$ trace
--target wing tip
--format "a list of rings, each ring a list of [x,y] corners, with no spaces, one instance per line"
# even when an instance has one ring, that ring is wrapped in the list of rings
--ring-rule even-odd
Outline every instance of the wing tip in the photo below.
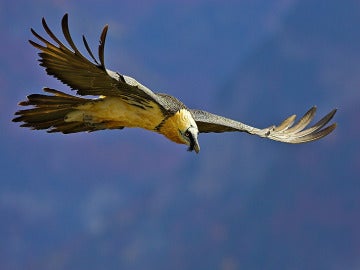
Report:
[[[291,120],[291,116],[279,125],[279,126],[272,130],[266,129],[269,133],[265,133],[265,136],[262,136],[262,133],[258,135],[277,141],[289,143],[293,144],[297,144],[314,141],[318,140],[326,136],[335,130],[337,126],[337,123],[333,123],[327,126],[326,126],[332,119],[337,111],[337,107],[328,113],[316,123],[312,127],[306,128],[314,117],[317,107],[311,107],[299,121],[296,125],[291,128],[286,128],[288,120]]]
[[[302,139],[305,139],[305,140],[299,142],[302,143],[316,141],[323,138],[327,136],[335,130],[337,126],[337,123],[334,123],[319,131],[314,134],[309,134],[310,138],[307,140],[306,140],[306,136]]]
[[[62,18],[61,23],[63,27],[66,26],[67,28],[68,24],[68,13],[65,13],[63,17]]]
[[[339,108],[335,108],[329,113],[332,117],[331,118],[337,113],[338,109]]]

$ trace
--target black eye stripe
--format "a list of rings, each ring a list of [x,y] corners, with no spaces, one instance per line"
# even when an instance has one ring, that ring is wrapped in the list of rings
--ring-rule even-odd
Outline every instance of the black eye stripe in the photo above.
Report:
[[[189,132],[187,133],[190,134],[186,137],[188,137],[190,141],[190,144],[193,148],[195,144],[195,141],[191,133]]]
[[[189,142],[189,146],[188,151],[193,151],[195,147],[195,140],[192,133],[188,130],[186,130],[183,134],[179,129],[180,134],[183,136],[188,138],[190,143]]]

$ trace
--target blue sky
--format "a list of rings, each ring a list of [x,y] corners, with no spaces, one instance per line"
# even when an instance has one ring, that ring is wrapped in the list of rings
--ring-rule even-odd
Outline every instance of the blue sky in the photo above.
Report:
[[[145,269],[280,269],[355,269],[359,268],[360,232],[360,206],[359,103],[360,37],[358,33],[360,9],[357,1],[299,1],[293,0],[257,1],[152,1],[90,1],[84,2],[56,1],[6,2],[0,4],[0,26],[2,34],[0,72],[1,177],[0,184],[0,269]],[[41,21],[43,15],[55,33],[60,34],[60,21],[64,13],[69,13],[70,30],[76,43],[80,45],[82,33],[86,35],[91,47],[96,47],[102,26],[110,24],[105,54],[108,68],[134,77],[154,91],[171,93],[190,107],[204,109],[260,127],[278,123],[291,113],[302,115],[311,106],[318,105],[318,118],[335,107],[339,109],[334,121],[340,123],[335,133],[318,142],[301,145],[286,145],[242,134],[200,134],[201,151],[199,155],[187,152],[186,147],[174,144],[157,134],[137,129],[66,135],[23,129],[11,121],[18,102],[31,93],[38,93],[46,86],[69,92],[68,88],[46,74],[38,64],[36,52],[26,41],[31,38],[30,26],[42,34]]]

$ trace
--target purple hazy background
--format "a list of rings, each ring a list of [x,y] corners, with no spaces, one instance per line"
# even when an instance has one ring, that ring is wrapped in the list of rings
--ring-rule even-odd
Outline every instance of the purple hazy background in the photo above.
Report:
[[[1,57],[0,66],[0,154],[1,169],[0,194],[0,270],[34,269],[177,269],[360,269],[360,31],[360,1],[287,0],[206,1],[27,1],[21,0],[0,2]],[[31,38],[30,26],[42,34],[41,19],[44,15],[55,34],[60,34],[60,20],[66,11],[69,15],[70,32],[83,52],[80,35],[85,34],[91,47],[96,47],[103,25],[110,24],[105,54],[107,67],[134,77],[155,91],[166,92],[179,98],[190,107],[204,109],[260,127],[276,124],[294,112],[300,116],[313,105],[319,106],[316,120],[335,107],[339,108],[335,120],[339,125],[335,133],[318,142],[301,145],[287,145],[243,134],[200,134],[201,154],[188,153],[185,146],[175,144],[154,133],[136,129],[67,135],[53,134],[21,128],[11,120],[19,102],[28,94],[41,92],[42,87],[46,86],[69,92],[68,88],[46,74],[38,64],[36,52],[26,41]]]

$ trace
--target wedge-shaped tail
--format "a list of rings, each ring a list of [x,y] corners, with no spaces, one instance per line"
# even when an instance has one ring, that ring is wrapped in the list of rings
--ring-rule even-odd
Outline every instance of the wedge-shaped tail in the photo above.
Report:
[[[56,132],[69,133],[73,133],[85,131],[93,131],[106,128],[99,125],[95,126],[90,125],[83,122],[66,122],[65,119],[67,114],[76,110],[77,106],[87,103],[91,100],[70,95],[64,93],[50,88],[45,88],[42,90],[53,95],[35,94],[28,95],[28,100],[20,102],[19,105],[24,106],[34,106],[30,109],[20,110],[15,113],[17,117],[13,119],[13,122],[23,122],[22,127],[26,127],[37,130],[47,129],[49,133]]]

